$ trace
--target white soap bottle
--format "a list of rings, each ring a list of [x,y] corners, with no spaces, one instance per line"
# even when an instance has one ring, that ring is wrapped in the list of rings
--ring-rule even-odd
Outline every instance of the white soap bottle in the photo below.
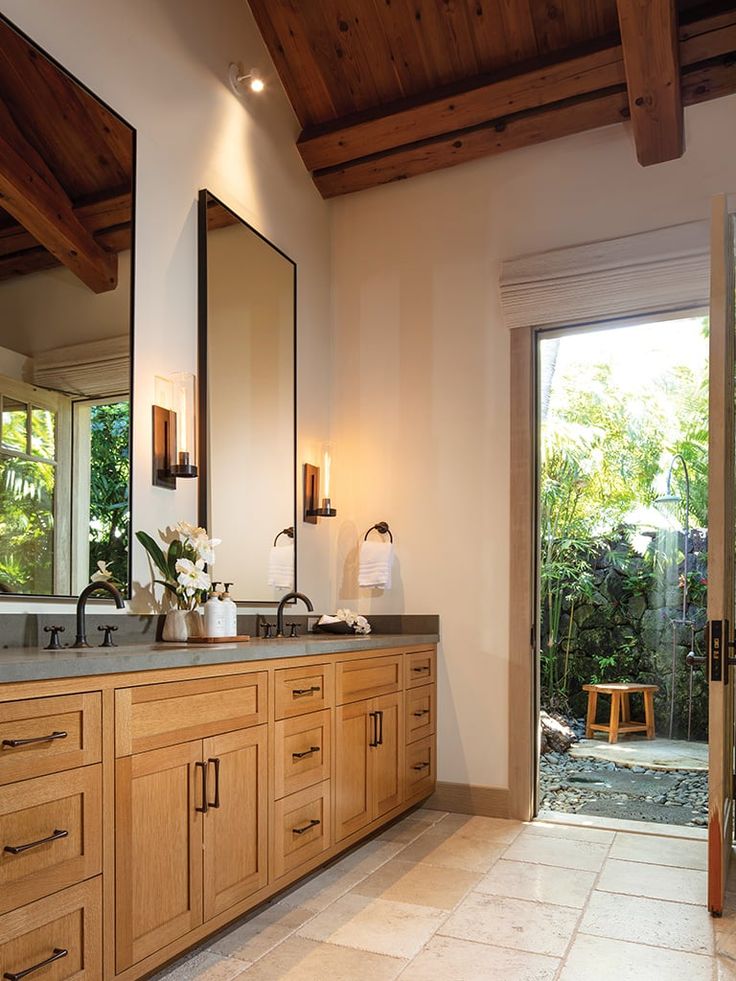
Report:
[[[224,591],[221,595],[221,601],[224,608],[225,630],[224,636],[229,637],[233,637],[237,636],[237,607],[235,603],[231,598],[229,590],[233,583],[224,582]]]
[[[205,637],[210,638],[221,637],[226,636],[225,612],[223,606],[219,593],[217,591],[218,582],[213,582],[208,599],[204,606],[204,615]]]

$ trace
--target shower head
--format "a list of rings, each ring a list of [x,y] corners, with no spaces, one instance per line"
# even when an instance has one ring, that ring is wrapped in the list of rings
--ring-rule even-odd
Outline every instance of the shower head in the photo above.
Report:
[[[653,502],[655,506],[662,505],[677,504],[682,502],[681,496],[677,494],[668,493],[658,496]]]

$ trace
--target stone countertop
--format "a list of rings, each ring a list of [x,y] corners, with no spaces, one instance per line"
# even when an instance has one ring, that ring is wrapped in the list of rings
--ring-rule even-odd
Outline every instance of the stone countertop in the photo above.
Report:
[[[291,639],[252,640],[248,642],[205,645],[188,644],[184,645],[166,644],[120,646],[115,648],[64,649],[53,651],[14,647],[0,650],[0,686],[5,683],[124,673],[149,670],[246,662],[289,657],[308,656],[406,646],[433,645],[439,642],[438,634],[373,634],[360,636],[336,635],[313,635]]]

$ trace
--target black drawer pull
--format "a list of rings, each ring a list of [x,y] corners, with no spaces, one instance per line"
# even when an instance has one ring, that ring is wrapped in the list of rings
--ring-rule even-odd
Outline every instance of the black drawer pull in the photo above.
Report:
[[[208,801],[208,807],[217,809],[220,808],[220,758],[210,758],[207,762],[213,764],[215,771],[215,794],[214,801]]]
[[[295,759],[300,760],[311,755],[320,751],[320,746],[311,746],[308,750],[301,752],[296,752],[292,753],[292,758]]]
[[[54,948],[52,956],[39,963],[19,972],[5,972],[3,978],[7,981],[21,981],[32,973],[51,964],[56,961],[68,956],[68,950],[61,948]]]
[[[17,855],[36,847],[50,842],[68,837],[69,831],[57,829],[50,836],[23,845],[15,846],[8,845],[4,847],[4,851],[14,855]]]
[[[421,666],[411,667],[413,672],[421,673],[430,671],[430,667],[427,665]]]
[[[14,748],[35,744],[50,742],[55,740],[67,738],[67,732],[63,731],[56,731],[47,735],[22,739],[5,739],[1,742],[3,747]]]
[[[293,697],[296,697],[313,694],[321,691],[321,686],[310,686],[312,687],[301,689],[293,689],[292,692]]]
[[[430,710],[428,709],[424,709],[413,712],[413,716],[419,718],[430,714]]]
[[[429,768],[430,764],[429,762],[422,762],[413,766],[412,769],[417,770],[415,771],[420,771],[426,768]]]
[[[195,805],[195,812],[204,814],[208,813],[209,808],[207,783],[208,769],[208,762],[195,761],[195,768],[201,768],[201,783],[202,805],[201,807]]]
[[[304,833],[321,824],[321,821],[318,819],[313,819],[305,826],[300,828],[296,828],[292,829],[293,834],[300,835]]]

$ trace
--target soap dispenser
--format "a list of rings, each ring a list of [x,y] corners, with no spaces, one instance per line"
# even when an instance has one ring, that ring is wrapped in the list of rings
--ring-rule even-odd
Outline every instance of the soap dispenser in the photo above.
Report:
[[[218,582],[213,582],[211,588],[208,599],[204,606],[205,636],[209,638],[221,637],[226,636],[226,623],[225,610],[219,594],[217,590]]]
[[[237,607],[235,603],[231,598],[229,590],[233,583],[224,582],[224,591],[221,596],[221,602],[224,609],[225,631],[224,636],[229,637],[234,637],[238,635],[237,624]]]

